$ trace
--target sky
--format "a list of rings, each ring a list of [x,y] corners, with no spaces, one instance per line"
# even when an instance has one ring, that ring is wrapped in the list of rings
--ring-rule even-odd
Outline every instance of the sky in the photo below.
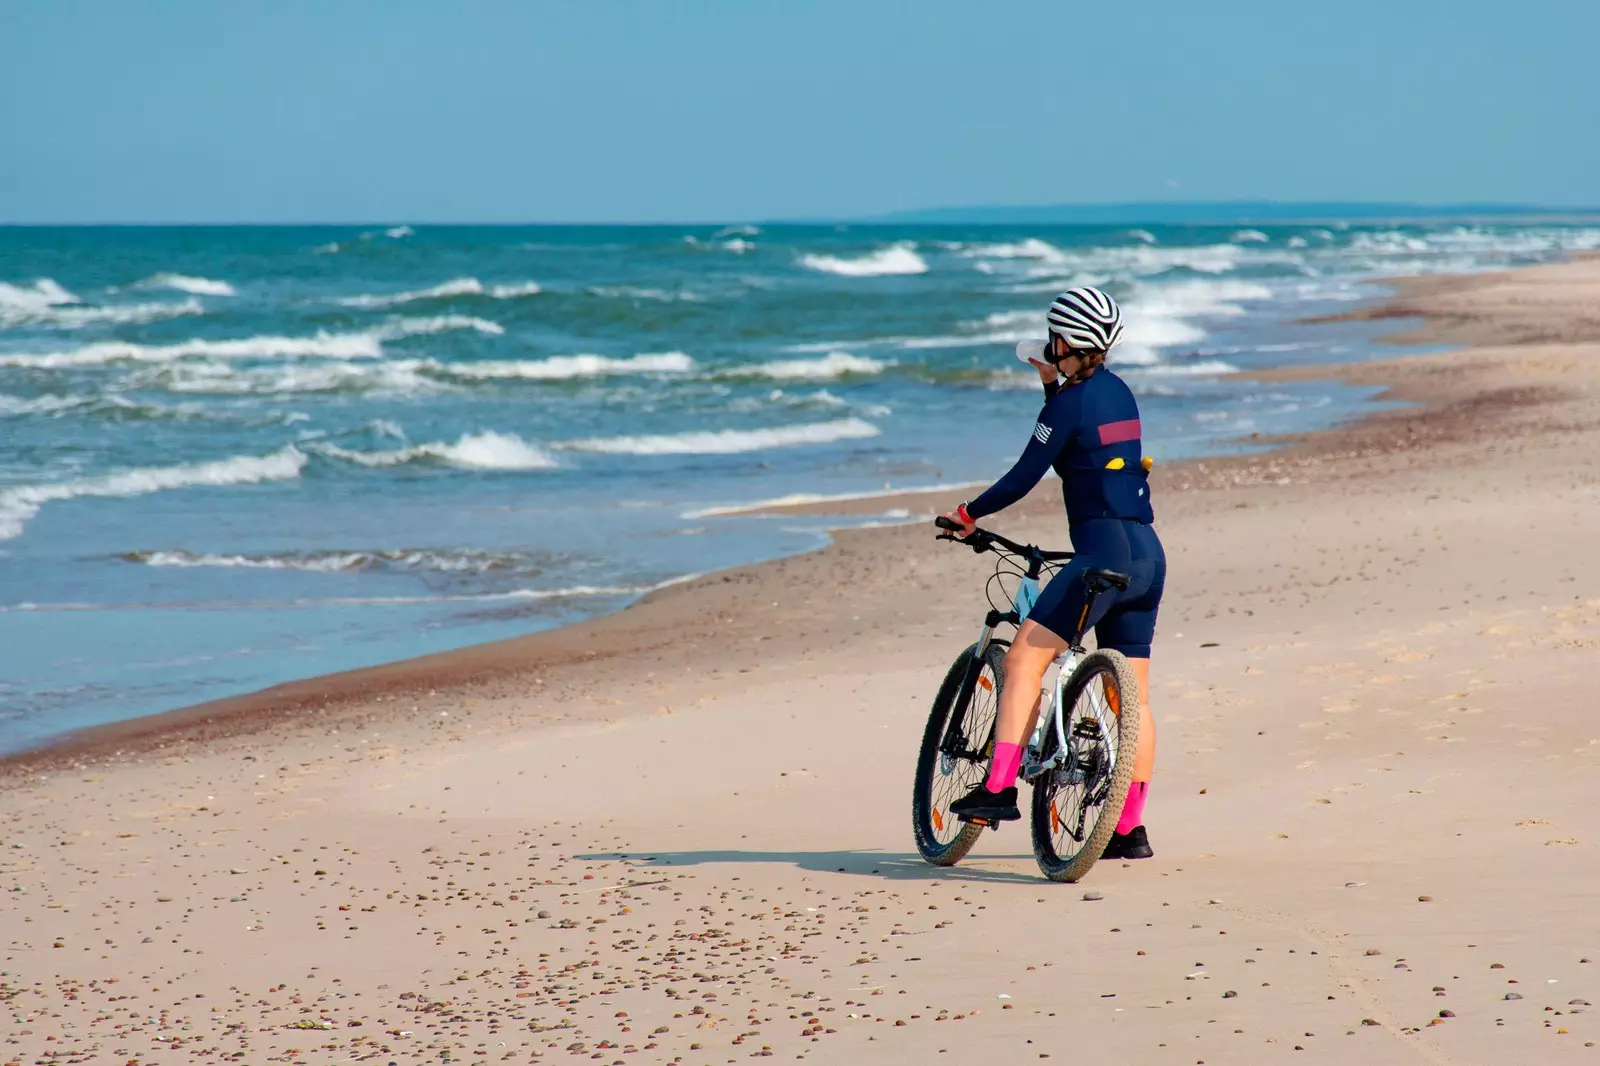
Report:
[[[946,205],[1265,199],[1600,206],[1600,5],[1588,0],[1299,0],[1143,0],[1139,4],[968,0],[660,0],[656,2],[313,0],[10,0],[0,5],[0,222],[721,221],[841,217]]]

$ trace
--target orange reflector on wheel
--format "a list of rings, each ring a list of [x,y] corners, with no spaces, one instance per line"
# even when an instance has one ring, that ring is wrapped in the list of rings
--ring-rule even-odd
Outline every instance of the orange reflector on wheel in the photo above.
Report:
[[[937,831],[942,832],[943,828],[943,821],[942,816],[937,809],[933,809],[931,813],[934,824]]]
[[[1115,684],[1103,684],[1103,690],[1105,694],[1106,701],[1112,712],[1120,717],[1120,691]]]
[[[1050,809],[1050,817],[1052,830],[1052,834],[1060,832],[1061,824],[1058,808],[1055,803],[1052,803]]]
[[[989,678],[980,675],[976,682],[986,690],[992,692],[994,687],[993,683]]]

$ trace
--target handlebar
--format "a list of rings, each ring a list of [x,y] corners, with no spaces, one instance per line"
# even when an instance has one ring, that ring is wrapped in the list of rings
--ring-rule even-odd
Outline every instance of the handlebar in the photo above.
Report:
[[[969,546],[976,553],[991,551],[997,547],[1027,560],[1034,565],[1071,560],[1076,553],[1059,551],[1047,551],[1032,545],[1021,544],[999,534],[976,527],[971,533],[963,537],[954,535],[965,530],[962,525],[942,515],[935,518],[935,524],[938,528],[950,531],[939,535],[938,539],[954,541]]]

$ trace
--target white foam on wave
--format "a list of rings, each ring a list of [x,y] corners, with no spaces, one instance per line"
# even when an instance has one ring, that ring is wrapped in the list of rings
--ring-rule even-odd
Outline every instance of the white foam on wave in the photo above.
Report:
[[[828,255],[807,254],[800,257],[799,264],[805,267],[817,271],[850,277],[863,277],[922,274],[928,271],[928,264],[917,252],[914,242],[904,241],[881,248],[859,258],[846,258]]]
[[[721,239],[727,237],[752,237],[760,235],[761,229],[754,225],[744,224],[727,226],[713,235],[713,239]]]
[[[523,568],[528,560],[525,556],[468,549],[370,549],[345,551],[327,550],[256,555],[197,553],[181,550],[163,550],[131,552],[121,556],[124,561],[157,567],[186,568],[230,568],[303,571],[324,573],[382,569],[463,574],[477,574]]]
[[[0,312],[42,312],[59,305],[78,303],[80,299],[51,278],[38,278],[32,285],[17,285],[0,281]]]
[[[355,296],[339,298],[335,301],[344,306],[369,309],[385,308],[418,301],[447,299],[465,296],[484,296],[495,299],[513,299],[540,294],[544,291],[538,283],[530,281],[503,284],[487,285],[475,277],[459,277],[429,288],[384,294],[360,294]]]
[[[1129,371],[1129,375],[1151,377],[1178,376],[1211,376],[1238,373],[1239,367],[1221,360],[1202,360],[1170,362],[1138,367]]]
[[[394,227],[384,230],[384,235],[391,239],[399,240],[410,236],[414,234],[414,230],[406,224]]]
[[[0,492],[0,541],[20,536],[26,523],[47,503],[85,497],[131,497],[187,487],[240,485],[297,479],[309,458],[291,445],[266,456],[247,456],[164,467],[141,468],[53,484],[22,486]]]
[[[380,394],[411,394],[442,391],[448,387],[423,373],[427,360],[400,360],[396,361],[326,361],[243,368],[224,362],[179,362],[157,366],[133,376],[128,384],[136,388],[160,388],[174,393],[208,395],[275,395],[356,392]]]
[[[734,238],[721,242],[721,247],[725,250],[737,255],[742,255],[756,247],[754,243],[739,237]]]
[[[238,295],[232,285],[225,281],[181,274],[164,272],[151,276],[136,284],[135,288],[158,289],[168,289],[198,296],[228,297]]]
[[[471,330],[491,335],[504,334],[504,328],[492,321],[468,316],[448,315],[396,319],[375,330],[350,333],[319,332],[315,335],[298,337],[265,335],[234,339],[193,339],[168,345],[149,345],[130,342],[100,342],[64,351],[44,353],[22,352],[0,353],[0,367],[10,366],[43,369],[69,368],[122,362],[159,363],[201,358],[231,360],[309,358],[330,359],[377,359],[383,356],[382,342],[457,330]]]
[[[164,362],[192,358],[237,359],[308,357],[342,359],[377,358],[383,355],[379,337],[371,333],[319,333],[309,337],[261,336],[227,340],[195,339],[168,345],[148,345],[129,342],[100,342],[67,351],[47,353],[0,353],[0,366],[39,368],[59,368],[98,365],[119,362]]]
[[[456,442],[430,442],[388,451],[364,452],[345,449],[331,444],[308,445],[309,449],[327,457],[370,467],[390,467],[418,461],[438,461],[460,468],[480,470],[522,471],[555,468],[558,464],[548,452],[526,442],[516,435],[486,431],[480,433],[463,435]]]
[[[674,351],[661,353],[643,353],[627,358],[614,358],[593,354],[555,356],[540,360],[490,361],[447,363],[428,362],[425,368],[441,376],[477,380],[503,379],[542,380],[550,381],[633,374],[677,374],[692,371],[696,362],[686,353]]]
[[[1115,353],[1116,360],[1129,365],[1150,365],[1161,362],[1160,351],[1168,348],[1196,345],[1206,338],[1208,332],[1192,319],[1236,318],[1247,313],[1241,302],[1270,300],[1274,295],[1271,289],[1255,283],[1228,279],[1195,279],[1181,282],[1141,285],[1124,303],[1125,333]]]
[[[1256,243],[1266,243],[1270,241],[1269,235],[1259,230],[1246,228],[1236,231],[1231,235],[1230,240],[1235,244]]]
[[[193,314],[203,314],[205,309],[198,301],[192,299],[179,303],[114,304],[99,306],[86,304],[77,296],[50,278],[40,278],[31,285],[17,285],[0,282],[0,327],[33,325],[54,328],[78,328],[93,324],[137,324]]]
[[[894,364],[839,351],[833,351],[820,359],[781,360],[720,370],[716,376],[738,378],[758,377],[779,380],[829,380],[851,375],[876,375]]]
[[[874,437],[880,434],[879,428],[857,417],[820,423],[750,430],[695,431],[676,434],[611,437],[569,441],[554,446],[558,449],[603,454],[650,455],[733,454]]]
[[[1058,247],[1038,238],[1029,237],[1018,242],[984,243],[958,246],[958,254],[968,258],[987,259],[1025,259],[1053,263],[1062,263],[1068,261],[1068,254]]]
[[[427,317],[403,317],[394,320],[375,331],[381,340],[398,340],[413,336],[422,336],[460,330],[470,330],[489,335],[502,335],[506,331],[498,323],[482,318],[459,315],[444,315]]]

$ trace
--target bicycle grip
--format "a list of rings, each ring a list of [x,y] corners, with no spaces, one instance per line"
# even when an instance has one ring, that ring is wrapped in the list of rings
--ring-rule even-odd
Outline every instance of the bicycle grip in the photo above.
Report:
[[[942,515],[935,518],[935,525],[939,528],[951,531],[964,532],[966,527],[955,521]]]

